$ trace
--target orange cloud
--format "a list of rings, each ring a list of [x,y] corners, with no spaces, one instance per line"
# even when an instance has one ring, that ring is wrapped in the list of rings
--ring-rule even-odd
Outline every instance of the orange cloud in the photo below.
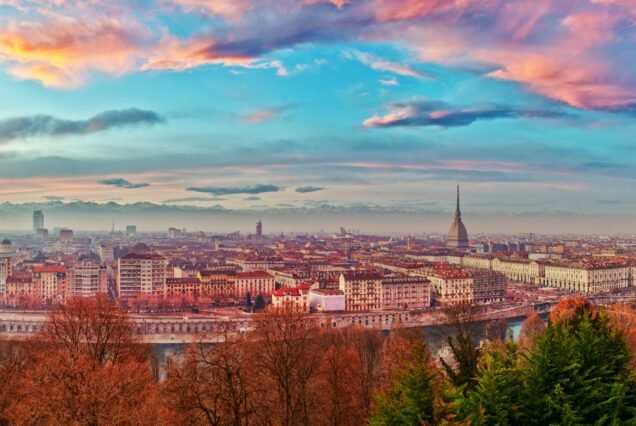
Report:
[[[248,66],[256,60],[256,58],[239,55],[235,56],[217,53],[215,50],[214,41],[208,38],[197,38],[185,41],[181,39],[171,36],[166,36],[153,51],[146,62],[142,67],[143,70],[174,70],[181,71],[207,64],[220,64],[228,66]]]
[[[75,87],[81,85],[91,72],[100,72],[115,75],[121,75],[135,68],[143,35],[137,26],[108,20],[84,23],[70,20],[64,20],[51,23],[32,23],[8,26],[0,31],[0,61],[9,63],[9,72],[21,79],[37,80],[46,87],[63,88]]]

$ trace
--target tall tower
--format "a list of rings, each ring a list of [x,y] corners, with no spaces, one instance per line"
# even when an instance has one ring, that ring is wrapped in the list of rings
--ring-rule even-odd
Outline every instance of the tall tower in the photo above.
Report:
[[[42,211],[41,210],[37,210],[33,212],[33,231],[35,232],[39,229],[43,229],[44,227],[44,216]]]
[[[256,225],[256,237],[262,237],[262,223],[260,219],[259,220]]]
[[[469,246],[468,235],[465,227],[463,223],[461,217],[459,184],[457,187],[457,195],[456,208],[454,220],[452,224],[448,233],[447,242],[447,247],[452,248],[468,248]]]

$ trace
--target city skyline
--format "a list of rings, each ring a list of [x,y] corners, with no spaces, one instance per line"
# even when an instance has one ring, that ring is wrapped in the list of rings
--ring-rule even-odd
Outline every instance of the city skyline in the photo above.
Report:
[[[327,210],[348,212],[352,215],[380,214],[400,220],[405,214],[442,215],[454,208],[452,188],[461,183],[469,215],[497,218],[502,214],[526,215],[549,222],[556,211],[586,218],[581,232],[591,224],[601,232],[608,221],[619,215],[621,226],[634,226],[632,188],[636,152],[629,135],[635,133],[636,80],[629,66],[634,60],[636,9],[626,0],[553,1],[536,8],[525,3],[477,0],[459,2],[283,0],[241,0],[208,2],[191,0],[92,2],[88,5],[70,1],[0,1],[0,89],[10,101],[0,104],[0,201],[47,209],[47,204],[70,203],[69,209],[113,202],[122,205],[138,203],[173,206],[194,215],[202,209],[271,215],[286,209],[300,220],[308,212],[318,218]],[[3,203],[0,214],[9,218],[11,207]],[[94,206],[94,217],[110,207]],[[511,223],[510,230],[525,231]]]

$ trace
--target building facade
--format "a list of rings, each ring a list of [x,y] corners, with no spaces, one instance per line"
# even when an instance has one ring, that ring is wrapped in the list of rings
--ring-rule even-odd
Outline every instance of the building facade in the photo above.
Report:
[[[163,256],[155,254],[138,254],[130,253],[120,258],[118,262],[117,289],[120,298],[134,297],[141,294],[160,296],[164,294],[164,288],[166,280],[166,274],[167,260]]]

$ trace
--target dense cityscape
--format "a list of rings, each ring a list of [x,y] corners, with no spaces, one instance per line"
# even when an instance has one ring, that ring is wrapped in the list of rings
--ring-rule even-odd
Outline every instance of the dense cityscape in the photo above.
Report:
[[[564,296],[583,295],[594,300],[627,302],[636,298],[636,236],[543,236],[530,234],[483,241],[470,238],[462,219],[458,186],[455,215],[447,235],[372,236],[350,232],[343,228],[329,235],[274,235],[266,233],[260,219],[251,233],[206,234],[173,227],[162,233],[139,233],[136,225],[127,225],[124,231],[114,229],[108,234],[75,233],[70,228],[46,229],[44,211],[33,211],[33,233],[15,235],[0,244],[0,293],[4,306],[0,327],[3,333],[29,334],[38,331],[46,318],[46,311],[74,297],[93,297],[104,293],[136,318],[137,332],[151,341],[192,340],[198,333],[214,331],[229,318],[238,334],[249,330],[252,316],[269,308],[292,307],[319,319],[323,327],[348,327],[356,325],[381,329],[422,326],[441,322],[439,311],[445,305],[468,303],[483,307],[483,318],[517,317],[535,310],[546,312]]]

